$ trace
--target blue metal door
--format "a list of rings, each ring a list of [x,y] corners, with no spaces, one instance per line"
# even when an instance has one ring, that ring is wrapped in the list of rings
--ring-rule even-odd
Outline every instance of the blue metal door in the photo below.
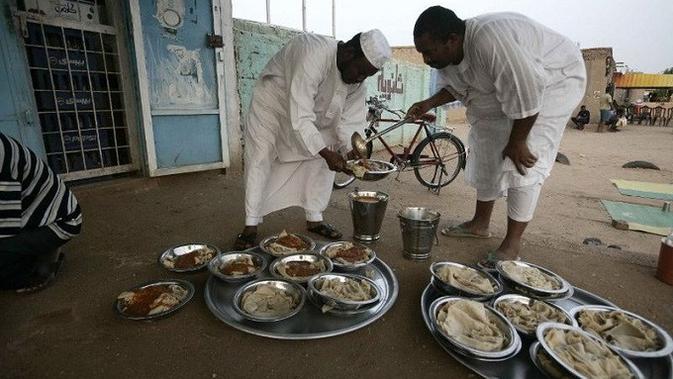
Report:
[[[41,136],[39,125],[35,120],[35,106],[32,98],[31,87],[28,78],[26,64],[22,50],[22,37],[18,36],[7,4],[4,4],[0,10],[0,132],[15,138],[33,151],[41,158],[45,158],[45,151]]]
[[[142,1],[132,2],[132,11],[134,18],[134,37],[139,51],[136,56],[139,68],[140,85],[145,86],[145,93],[141,90],[143,104],[146,144],[150,176],[227,167],[229,162],[223,95],[220,84],[223,67],[221,51],[222,46],[209,45],[207,36],[220,34],[218,23],[220,9],[219,0],[207,1],[185,0],[181,1]]]

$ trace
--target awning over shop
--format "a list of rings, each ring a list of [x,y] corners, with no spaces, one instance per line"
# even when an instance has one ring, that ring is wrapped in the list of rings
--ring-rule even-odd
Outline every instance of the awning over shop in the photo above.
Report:
[[[614,77],[614,83],[616,88],[638,88],[645,89],[668,88],[673,88],[673,74],[653,74],[631,73],[622,74],[617,72]]]

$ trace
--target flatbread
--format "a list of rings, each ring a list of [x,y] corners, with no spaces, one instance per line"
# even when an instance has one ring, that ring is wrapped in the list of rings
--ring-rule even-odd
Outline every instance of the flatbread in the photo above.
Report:
[[[534,333],[539,324],[545,322],[553,322],[566,323],[567,317],[564,313],[542,301],[532,300],[530,305],[516,301],[503,300],[496,305],[496,309],[508,318],[514,325],[528,333]]]
[[[350,242],[346,242],[328,249],[326,255],[334,262],[345,265],[353,265],[367,262],[371,256],[371,250],[363,246],[358,246]]]
[[[298,305],[298,300],[287,292],[272,285],[266,284],[261,284],[253,291],[245,293],[242,297],[241,302],[241,308],[246,312],[254,316],[267,317],[275,317],[285,315],[291,312]]]
[[[270,252],[277,255],[287,255],[296,253],[307,250],[309,246],[302,238],[295,234],[287,233],[284,229],[274,240],[266,245],[265,248]],[[285,244],[281,243],[282,239],[288,239],[293,242],[295,246],[289,246]]]
[[[439,327],[449,336],[462,344],[477,350],[488,352],[493,352],[502,351],[510,343],[505,331],[501,330],[493,319],[492,312],[482,304],[478,302],[470,300],[457,300],[446,304],[439,311],[437,315],[437,322]]]
[[[486,295],[495,293],[495,289],[491,281],[485,276],[478,271],[467,267],[461,267],[449,265],[445,265],[440,267],[437,271],[438,277],[443,281],[453,286],[468,292],[482,294]]]
[[[586,310],[579,311],[578,323],[582,329],[599,337],[609,343],[618,347],[629,350],[647,352],[656,351],[662,348],[662,344],[655,330],[641,321],[622,312],[618,311]]]
[[[503,270],[509,275],[511,279],[537,289],[548,290],[557,290],[561,289],[561,283],[555,278],[534,267],[519,265],[512,261],[504,261],[502,265]]]
[[[282,277],[293,280],[305,279],[322,272],[328,271],[327,270],[324,260],[319,260],[315,262],[303,261],[292,261],[283,263],[278,265],[276,270]]]
[[[318,291],[329,296],[340,300],[353,301],[365,301],[370,300],[375,297],[371,284],[365,280],[357,280],[350,278],[345,278],[345,280],[324,278],[318,282]]]
[[[229,276],[243,276],[255,272],[258,268],[254,261],[248,256],[244,256],[231,261],[225,262],[219,266],[219,271],[223,274]]]
[[[554,328],[549,328],[544,335],[544,340],[552,351],[566,364],[574,369],[578,373],[587,377],[601,379],[620,379],[633,378],[632,373],[619,356],[614,353],[605,346],[589,338],[574,330],[566,330]]]

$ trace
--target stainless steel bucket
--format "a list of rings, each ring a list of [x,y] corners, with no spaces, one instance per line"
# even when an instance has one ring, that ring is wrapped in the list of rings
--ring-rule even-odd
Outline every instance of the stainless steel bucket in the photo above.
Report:
[[[437,230],[440,218],[440,213],[423,207],[408,207],[399,211],[398,216],[402,234],[404,256],[409,259],[422,260],[429,258],[434,243],[439,243],[437,236]]]
[[[363,191],[357,190],[349,194],[349,205],[351,210],[353,225],[353,237],[358,240],[366,242],[374,241],[380,239],[380,230],[386,210],[389,197],[388,194],[377,191]]]

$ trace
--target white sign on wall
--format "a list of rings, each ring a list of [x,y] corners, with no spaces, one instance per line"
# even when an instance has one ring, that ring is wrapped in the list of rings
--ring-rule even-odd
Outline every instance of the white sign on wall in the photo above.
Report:
[[[35,13],[53,19],[63,19],[90,24],[100,24],[100,10],[95,0],[24,0],[25,8],[26,12]]]

